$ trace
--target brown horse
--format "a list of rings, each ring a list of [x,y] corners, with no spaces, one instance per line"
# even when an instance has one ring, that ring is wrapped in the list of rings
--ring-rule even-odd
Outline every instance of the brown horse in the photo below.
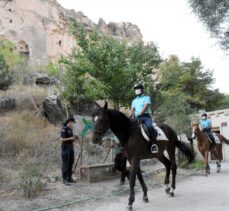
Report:
[[[139,124],[137,121],[134,121],[127,117],[122,113],[116,110],[108,109],[107,102],[104,107],[99,109],[95,112],[93,116],[94,124],[94,130],[92,134],[92,142],[96,144],[102,144],[102,137],[106,132],[109,129],[115,134],[126,151],[127,157],[131,165],[130,180],[130,193],[128,207],[131,211],[132,205],[135,199],[135,191],[134,191],[136,176],[137,176],[142,187],[143,193],[143,201],[148,202],[147,190],[148,190],[144,181],[140,167],[140,160],[154,157],[164,164],[166,169],[165,183],[166,187],[166,193],[170,194],[170,196],[174,196],[175,183],[176,179],[176,173],[177,167],[175,159],[175,148],[178,147],[190,163],[194,157],[193,151],[187,146],[183,143],[177,139],[177,134],[168,125],[164,124],[160,124],[159,126],[164,132],[169,140],[159,141],[157,143],[160,152],[153,154],[150,151],[150,144],[145,140],[141,134]],[[172,182],[170,189],[169,184],[170,171],[172,168]],[[168,152],[169,160],[164,154],[165,149]]]
[[[210,167],[208,162],[209,152],[213,152],[211,153],[216,157],[217,161],[216,162],[217,168],[217,172],[220,172],[221,168],[222,152],[222,142],[229,144],[229,140],[228,140],[223,136],[219,134],[216,134],[220,142],[221,143],[217,143],[215,147],[212,150],[211,147],[211,143],[207,134],[207,133],[201,131],[198,124],[193,124],[193,133],[192,138],[197,138],[197,147],[204,159],[205,165],[205,173],[206,177],[209,173],[210,175]]]

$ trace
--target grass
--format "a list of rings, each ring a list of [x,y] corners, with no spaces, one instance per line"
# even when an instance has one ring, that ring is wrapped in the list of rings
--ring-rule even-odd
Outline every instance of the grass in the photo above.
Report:
[[[193,162],[194,163],[189,164],[189,168],[198,170],[202,170],[206,167],[204,167],[204,163],[203,160],[197,160]]]
[[[4,96],[15,99],[16,103],[17,111],[22,111],[26,110],[35,111],[41,107],[45,96],[47,96],[48,90],[48,88],[46,88],[35,86],[27,86],[16,84],[14,84],[10,89],[5,92],[1,91],[0,92],[0,96]]]
[[[23,192],[24,197],[28,199],[29,199],[35,196],[44,189],[43,188],[44,185],[41,180],[42,176],[42,175],[37,166],[26,166],[20,174],[19,179],[20,177],[20,181],[18,187],[19,191]]]

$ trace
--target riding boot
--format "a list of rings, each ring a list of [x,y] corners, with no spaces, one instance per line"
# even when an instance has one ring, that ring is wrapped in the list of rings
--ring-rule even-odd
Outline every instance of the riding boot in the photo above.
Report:
[[[209,136],[212,142],[210,146],[210,150],[214,149],[216,146],[215,138],[214,138],[213,134],[209,134]]]
[[[153,128],[149,128],[150,138],[151,152],[154,153],[158,153],[159,149],[158,151],[158,146],[156,144],[157,131],[152,127]]]

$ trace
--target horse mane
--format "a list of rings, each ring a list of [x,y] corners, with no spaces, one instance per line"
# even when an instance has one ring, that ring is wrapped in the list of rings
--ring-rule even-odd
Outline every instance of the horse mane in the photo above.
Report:
[[[122,144],[126,144],[127,143],[130,136],[131,136],[131,132],[132,130],[135,126],[134,121],[133,121],[124,114],[122,112],[112,109],[108,109],[107,112],[108,115],[110,120],[110,128],[114,134],[115,134]]]

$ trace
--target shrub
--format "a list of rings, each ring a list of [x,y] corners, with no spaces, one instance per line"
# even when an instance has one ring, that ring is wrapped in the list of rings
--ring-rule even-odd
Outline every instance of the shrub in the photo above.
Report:
[[[41,180],[41,175],[39,172],[38,168],[35,166],[28,166],[26,167],[25,167],[19,176],[20,180],[19,184],[18,189],[23,192],[25,198],[29,199],[37,195],[38,192],[42,191],[43,187],[43,184]]]
[[[4,57],[1,54],[0,56],[0,90],[7,90],[10,85],[12,84],[13,80],[12,73],[9,72],[9,68],[5,61]]]

